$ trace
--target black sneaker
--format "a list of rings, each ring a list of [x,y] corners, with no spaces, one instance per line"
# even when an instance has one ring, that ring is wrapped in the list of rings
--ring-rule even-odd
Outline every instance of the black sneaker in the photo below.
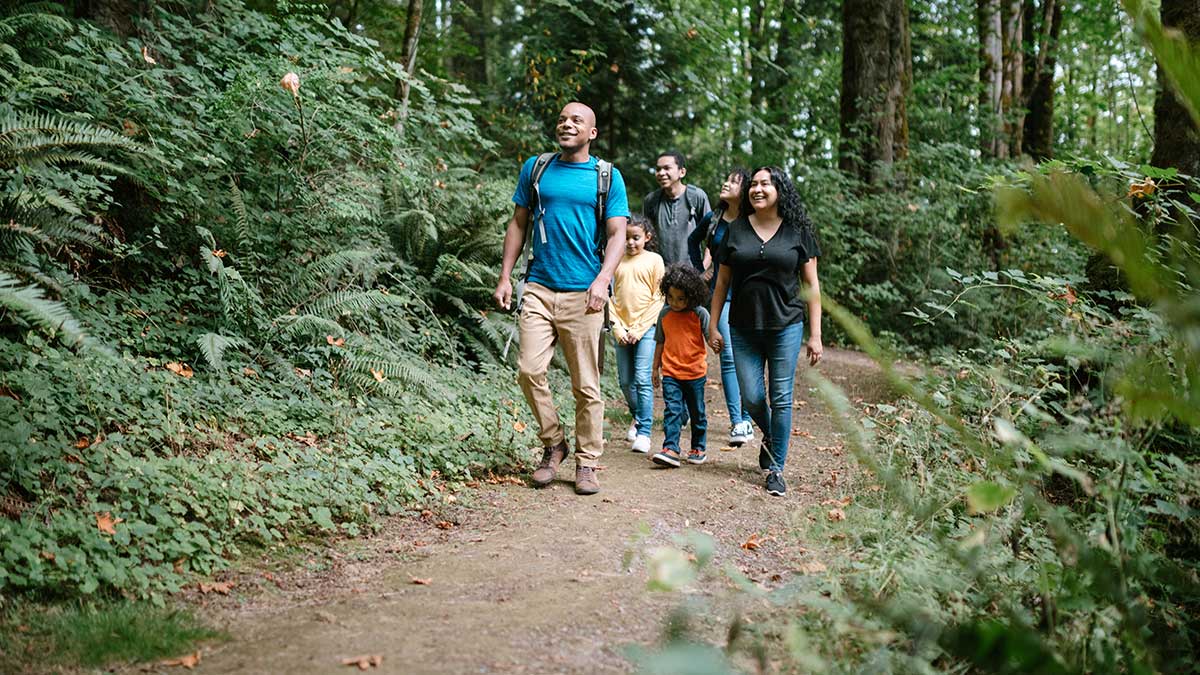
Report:
[[[767,475],[766,482],[766,489],[769,494],[775,496],[784,496],[786,492],[786,486],[781,472],[777,471],[772,471]]]

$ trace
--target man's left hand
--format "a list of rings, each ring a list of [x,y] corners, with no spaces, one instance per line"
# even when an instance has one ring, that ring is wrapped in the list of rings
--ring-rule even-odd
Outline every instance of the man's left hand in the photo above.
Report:
[[[595,313],[601,311],[607,302],[608,298],[609,280],[602,277],[597,277],[589,287],[587,293],[587,302],[586,313]]]

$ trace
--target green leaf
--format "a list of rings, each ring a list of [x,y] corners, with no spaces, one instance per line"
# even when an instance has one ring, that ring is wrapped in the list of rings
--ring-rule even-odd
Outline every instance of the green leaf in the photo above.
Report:
[[[1014,488],[989,481],[981,481],[970,486],[967,490],[966,495],[969,513],[973,515],[993,512],[1009,503],[1017,493]]]
[[[335,525],[332,519],[331,510],[327,507],[322,506],[318,507],[310,507],[309,512],[315,524],[324,529],[335,530]]]

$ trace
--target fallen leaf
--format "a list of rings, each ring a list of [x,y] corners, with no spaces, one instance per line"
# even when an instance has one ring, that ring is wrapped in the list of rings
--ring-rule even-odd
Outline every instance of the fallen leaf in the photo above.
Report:
[[[258,374],[255,370],[249,367],[244,367],[242,371],[243,375],[248,377],[257,378]]]
[[[90,447],[91,443],[90,439],[85,436],[77,440],[73,447],[80,449],[85,449]]]
[[[287,72],[281,79],[279,85],[285,90],[290,92],[294,97],[298,97],[298,91],[300,87],[300,81],[298,75],[293,72]]]
[[[697,29],[693,27],[690,27],[685,34],[688,40],[694,39],[700,35]]]
[[[813,438],[812,434],[804,430],[796,429],[792,431],[792,435],[804,438]]]
[[[178,658],[165,660],[160,663],[164,666],[181,666],[187,669],[193,669],[201,662],[201,654],[198,649],[196,652]]]
[[[848,507],[853,501],[853,496],[846,496],[840,499],[830,499],[822,501],[820,505],[827,506]]]
[[[193,369],[186,364],[177,362],[165,363],[164,367],[171,372],[177,375],[185,378],[189,378],[193,377],[194,373]]]
[[[143,46],[140,53],[145,62],[151,65],[156,65],[156,60],[150,56],[147,46]]]
[[[228,581],[230,582],[215,582],[211,583],[201,582],[198,585],[199,591],[203,594],[216,593],[224,595],[228,595],[233,587],[236,586],[236,582]]]
[[[48,551],[42,551],[39,556],[46,560],[53,562],[56,558],[55,553]]]
[[[311,376],[311,370],[297,367],[295,371],[298,377],[302,378],[306,378]]]
[[[372,375],[377,382],[382,382],[386,379],[384,374],[382,371],[371,368],[370,371]]]
[[[373,667],[377,667],[381,665],[383,660],[383,655],[364,655],[353,657],[345,658],[340,662],[345,666],[355,666],[364,671]]]
[[[846,517],[844,511],[840,508],[835,508],[828,511],[827,515],[830,520],[835,522],[844,521]]]
[[[519,433],[526,431],[527,425],[523,422],[519,420],[513,423],[513,429]]]
[[[211,251],[213,256],[219,258],[223,258],[227,256],[227,252],[222,249],[215,249]]]
[[[443,520],[436,523],[436,527],[440,529],[446,530],[450,529],[454,527],[454,523],[449,521]]]
[[[428,585],[432,582],[432,578],[411,577],[409,582],[415,585]]]
[[[326,611],[319,610],[315,613],[318,620],[328,623],[332,624],[336,624],[337,620],[335,615],[331,613]]]
[[[103,533],[112,535],[116,535],[115,525],[124,521],[120,518],[114,518],[109,511],[95,514],[96,521],[98,529]]]
[[[138,125],[130,120],[123,120],[122,125],[123,130],[122,133],[127,136],[132,137],[136,136],[140,131]]]
[[[336,338],[332,335],[327,335],[326,338],[327,344],[332,346],[339,347],[343,347],[345,343],[345,338]]]

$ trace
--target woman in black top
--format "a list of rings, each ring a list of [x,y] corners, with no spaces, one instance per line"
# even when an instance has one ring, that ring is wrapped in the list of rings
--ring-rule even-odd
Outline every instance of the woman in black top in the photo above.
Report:
[[[731,294],[729,322],[735,363],[743,404],[764,434],[759,456],[760,468],[768,472],[766,483],[768,493],[781,497],[787,490],[782,474],[790,440],[794,378],[802,343],[806,348],[810,364],[815,365],[822,355],[820,291],[816,265],[820,252],[813,229],[792,183],[778,167],[766,167],[755,170],[748,186],[743,190],[741,216],[731,224],[719,252],[719,270],[710,313],[720,317],[728,290]],[[710,325],[709,338],[712,349],[719,351],[724,341],[714,322]],[[810,322],[809,339],[803,342],[805,312]],[[806,300],[801,291],[800,276],[809,288]]]

